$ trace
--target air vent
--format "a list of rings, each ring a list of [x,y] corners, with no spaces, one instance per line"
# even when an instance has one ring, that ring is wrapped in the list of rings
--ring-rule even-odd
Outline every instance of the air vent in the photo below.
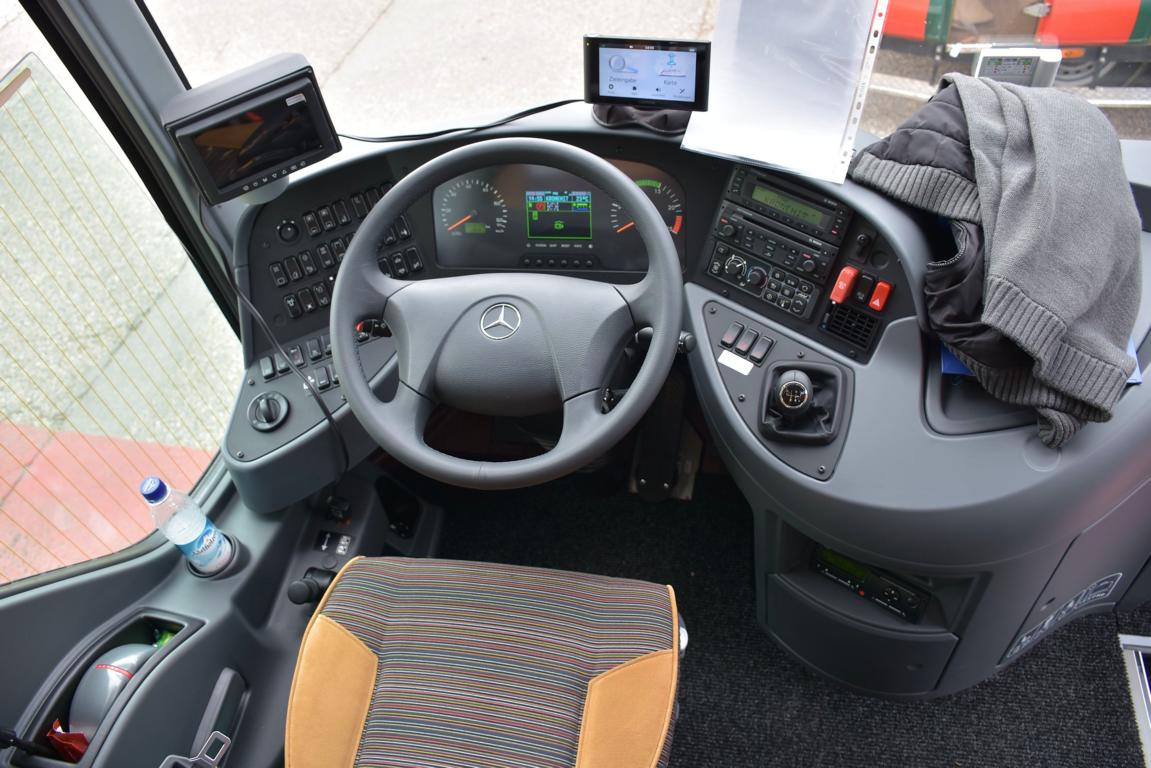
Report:
[[[823,330],[863,350],[869,349],[879,322],[876,318],[843,304],[833,304],[823,322]]]

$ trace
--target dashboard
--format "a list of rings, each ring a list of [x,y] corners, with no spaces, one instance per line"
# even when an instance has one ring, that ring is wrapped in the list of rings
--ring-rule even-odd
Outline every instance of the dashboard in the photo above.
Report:
[[[761,314],[813,343],[806,359],[834,365],[824,350],[867,364],[889,324],[917,313],[897,244],[888,241],[872,221],[837,194],[786,174],[682,151],[669,142],[629,136],[569,137],[610,162],[635,182],[660,213],[679,254],[686,281],[702,284],[749,312]],[[253,422],[254,415],[268,411],[255,401],[239,404],[228,436],[229,454],[249,469],[321,426],[324,416],[289,368],[301,368],[330,409],[340,410],[344,400],[329,352],[328,317],[334,279],[363,219],[400,176],[455,144],[445,140],[405,150],[374,152],[294,185],[250,218],[250,234],[236,254],[238,284],[245,285],[288,355],[279,356],[251,323],[245,335],[251,387],[274,389],[284,400],[277,406],[289,416],[267,430]],[[647,268],[646,250],[627,209],[601,189],[570,173],[537,165],[505,164],[471,171],[439,185],[399,216],[376,247],[379,268],[396,279],[417,280],[473,272],[542,271],[620,283],[635,282]],[[824,482],[832,475],[844,445],[850,397],[836,415],[844,422],[812,448],[763,433],[759,405],[735,397],[749,381],[759,388],[775,376],[774,363],[789,346],[762,325],[737,314],[718,311],[709,317],[708,330],[725,379],[746,423],[764,447],[794,469]],[[390,337],[361,333],[362,356],[378,375],[393,351]],[[842,368],[835,379],[849,396],[853,372]]]
[[[928,334],[922,284],[928,263],[955,252],[947,227],[851,182],[835,185],[682,150],[677,140],[630,129],[606,131],[577,106],[559,114],[470,136],[347,148],[334,160],[294,178],[279,197],[242,215],[232,253],[236,282],[250,297],[291,359],[282,359],[250,318],[240,320],[247,369],[221,452],[239,493],[249,508],[271,512],[315,493],[345,470],[340,450],[314,397],[290,370],[294,366],[312,381],[356,463],[377,447],[345,404],[329,349],[331,286],[364,218],[395,181],[430,159],[467,142],[504,135],[534,136],[572,143],[614,163],[646,192],[671,232],[684,269],[684,328],[697,342],[684,356],[714,446],[750,503],[756,526],[756,613],[765,630],[813,667],[863,690],[898,696],[932,695],[962,689],[1006,663],[1050,623],[1045,606],[1065,604],[1110,574],[1139,572],[1146,560],[1144,529],[1150,490],[1136,493],[1126,480],[1151,474],[1145,444],[1151,389],[1129,387],[1111,422],[1084,429],[1071,448],[1055,453],[1037,444],[1034,413],[991,399],[971,380],[942,372],[939,347]],[[453,178],[414,203],[374,245],[380,270],[408,281],[480,272],[536,271],[620,284],[639,281],[647,259],[626,208],[578,177],[535,166],[504,164]],[[363,370],[382,399],[398,385],[393,340],[376,326],[356,330]],[[1130,561],[1098,570],[1097,552],[1103,538],[1131,545]],[[1144,311],[1134,333],[1142,366],[1151,361],[1151,311]],[[816,394],[801,414],[783,409],[797,381]],[[1151,306],[1151,269],[1143,270],[1144,306]],[[1151,234],[1144,232],[1144,259],[1151,259]],[[685,418],[659,409],[659,420]]]
[[[436,188],[432,197],[436,262],[444,268],[490,270],[528,268],[621,271],[641,271],[647,268],[646,253],[628,210],[604,192],[571,174],[542,166],[510,164],[466,174]],[[630,177],[645,193],[663,217],[683,263],[685,254],[686,197],[682,186],[671,174],[653,165],[617,159],[612,163]]]

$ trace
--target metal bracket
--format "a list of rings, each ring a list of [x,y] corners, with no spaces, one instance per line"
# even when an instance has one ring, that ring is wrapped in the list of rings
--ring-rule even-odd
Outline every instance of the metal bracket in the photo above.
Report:
[[[190,757],[170,755],[165,759],[159,768],[216,768],[221,765],[222,761],[230,746],[230,738],[218,731],[213,731],[205,741],[197,755]]]

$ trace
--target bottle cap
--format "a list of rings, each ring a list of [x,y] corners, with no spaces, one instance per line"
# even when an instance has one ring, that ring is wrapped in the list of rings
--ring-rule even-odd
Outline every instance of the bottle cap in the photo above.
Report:
[[[141,494],[148,503],[157,503],[161,501],[168,495],[169,489],[161,478],[154,476],[149,476],[142,481],[139,488]]]

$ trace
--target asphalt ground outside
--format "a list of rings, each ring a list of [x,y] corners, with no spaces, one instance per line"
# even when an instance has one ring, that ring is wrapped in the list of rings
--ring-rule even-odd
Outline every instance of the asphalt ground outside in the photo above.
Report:
[[[220,441],[241,371],[238,343],[215,307],[179,244],[55,56],[15,0],[0,0],[0,77],[32,52],[31,77],[0,110],[0,431],[10,436],[0,450],[0,581],[91,555],[90,546],[54,547],[36,543],[54,529],[69,540],[99,539],[110,550],[148,527],[142,504],[131,508],[122,534],[102,535],[132,501],[121,492],[139,476],[161,470],[182,488],[191,484]],[[195,85],[279,52],[303,52],[315,67],[338,131],[382,136],[499,117],[534,105],[582,95],[582,34],[593,33],[684,38],[710,38],[719,0],[668,0],[657,5],[636,0],[588,0],[577,4],[527,3],[520,0],[382,0],[324,5],[298,0],[244,0],[223,5],[213,0],[152,0],[150,8],[190,81]],[[917,100],[873,92],[867,103],[861,128],[881,136],[916,109]],[[928,57],[881,51],[878,76],[925,84],[933,64]],[[1124,136],[1151,138],[1148,110],[1108,111]]]

